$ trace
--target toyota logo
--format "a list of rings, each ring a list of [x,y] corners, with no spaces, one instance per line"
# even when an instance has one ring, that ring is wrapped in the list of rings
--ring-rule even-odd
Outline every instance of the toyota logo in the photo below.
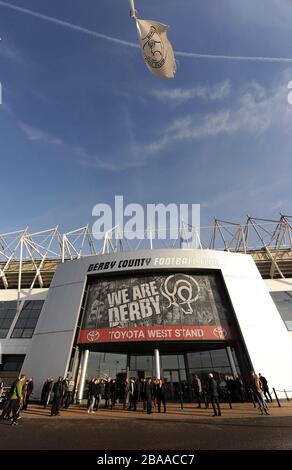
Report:
[[[90,342],[94,342],[98,341],[99,337],[100,337],[100,333],[96,330],[92,330],[88,332],[87,336],[87,340]]]
[[[214,328],[213,332],[214,336],[220,339],[225,339],[227,335],[227,333],[226,329],[225,329],[221,327],[217,327],[215,328]]]

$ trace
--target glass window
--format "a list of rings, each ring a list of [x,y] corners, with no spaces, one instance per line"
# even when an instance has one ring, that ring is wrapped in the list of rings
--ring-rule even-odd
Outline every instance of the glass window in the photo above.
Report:
[[[179,369],[180,367],[179,360],[179,356],[177,355],[162,355],[161,358],[161,365],[162,369]],[[180,364],[181,362],[183,369],[184,367],[184,359],[182,355],[181,357]]]
[[[17,310],[17,302],[15,301],[2,301],[4,302],[0,302],[0,338],[6,338],[9,330],[11,326]]]
[[[2,339],[6,338],[9,330],[7,329],[1,328],[0,331],[0,338]]]
[[[24,329],[17,329],[15,327],[11,335],[11,338],[21,338],[21,337],[23,330]]]
[[[116,354],[96,352],[90,352],[89,360],[88,364],[87,373],[87,378],[89,381],[92,377],[105,378],[110,377],[116,379],[122,374],[126,373],[127,358],[127,354]]]
[[[2,355],[2,362],[0,365],[0,371],[9,371],[13,372],[16,371],[20,371],[23,363],[24,361],[25,355],[4,355],[6,354]]]
[[[231,366],[228,357],[226,349],[216,349],[218,350],[213,350],[201,352],[196,352],[188,353],[188,359],[191,378],[196,374],[205,382],[207,379],[208,373],[212,372],[217,380],[222,381],[225,375],[233,376]],[[233,356],[236,368],[239,373],[238,364],[234,350],[233,351]]]
[[[26,328],[23,330],[22,337],[25,338],[31,338],[33,335],[34,329],[30,329]]]
[[[131,355],[130,360],[130,370],[133,371],[144,370],[148,370],[146,371],[152,370],[153,360],[153,356],[151,355]]]
[[[189,367],[192,368],[198,368],[202,369],[203,368],[207,368],[211,369],[212,367],[212,363],[210,353],[210,351],[200,351],[202,352],[198,352],[190,353],[188,355]]]
[[[35,300],[37,301],[31,300],[33,301],[25,301],[24,305],[21,311],[18,319],[15,325],[15,327],[11,335],[11,338],[31,338],[33,335],[44,301],[42,300]]]
[[[222,350],[215,350],[210,352],[213,368],[220,367],[229,367],[229,361],[226,350],[224,349],[220,349]]]
[[[292,332],[292,291],[283,291],[281,292],[272,292],[270,293],[281,316],[281,317],[285,324],[287,329]]]

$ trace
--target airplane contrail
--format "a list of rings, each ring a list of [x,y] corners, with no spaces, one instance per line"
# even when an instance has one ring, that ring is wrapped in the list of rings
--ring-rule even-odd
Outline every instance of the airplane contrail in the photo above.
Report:
[[[46,15],[9,3],[0,0],[0,6],[37,18],[47,21],[66,28],[111,42],[128,47],[135,48],[140,48],[138,44],[100,33],[57,18]],[[193,52],[181,51],[175,51],[176,56],[193,58],[198,59],[220,60],[241,61],[246,61],[278,63],[292,63],[292,58],[283,57],[255,56],[237,56],[231,55],[209,54],[205,54]]]

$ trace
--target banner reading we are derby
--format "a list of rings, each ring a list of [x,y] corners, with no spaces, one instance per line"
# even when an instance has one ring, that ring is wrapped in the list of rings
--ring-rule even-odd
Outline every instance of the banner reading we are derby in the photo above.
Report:
[[[227,340],[231,338],[230,319],[230,313],[220,290],[219,281],[216,275],[195,275],[179,273],[173,274],[110,278],[99,279],[90,285],[86,305],[82,328],[79,339],[79,343],[94,342],[178,340]]]

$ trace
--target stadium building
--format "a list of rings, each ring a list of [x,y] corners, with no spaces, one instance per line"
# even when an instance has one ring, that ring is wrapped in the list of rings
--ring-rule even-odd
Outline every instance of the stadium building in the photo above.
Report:
[[[75,380],[77,400],[82,400],[90,377],[112,377],[119,381],[127,377],[163,377],[168,384],[168,400],[179,400],[182,393],[185,400],[191,398],[192,380],[195,373],[202,377],[211,371],[219,378],[240,375],[246,384],[251,369],[268,377],[270,387],[280,390],[279,395],[285,397],[284,390],[292,390],[292,217],[282,216],[277,222],[249,217],[244,225],[216,220],[208,243],[203,230],[187,243],[179,240],[169,242],[166,247],[152,236],[132,247],[113,232],[107,234],[101,247],[92,237],[87,227],[64,234],[55,229],[34,233],[27,230],[0,235],[0,341],[2,352],[0,376],[8,386],[20,371],[34,378],[35,388],[34,398],[39,398],[42,385],[47,377],[66,376]]]

